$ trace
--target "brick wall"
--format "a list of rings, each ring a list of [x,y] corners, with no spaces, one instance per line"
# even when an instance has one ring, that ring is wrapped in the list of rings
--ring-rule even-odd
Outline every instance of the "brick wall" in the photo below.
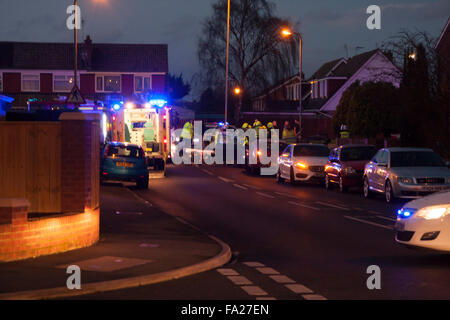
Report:
[[[53,254],[89,246],[95,244],[99,238],[99,209],[94,210],[88,209],[83,213],[62,215],[49,218],[32,219],[28,220],[26,200],[22,199],[0,199],[0,261],[3,262],[19,260],[45,255]]]

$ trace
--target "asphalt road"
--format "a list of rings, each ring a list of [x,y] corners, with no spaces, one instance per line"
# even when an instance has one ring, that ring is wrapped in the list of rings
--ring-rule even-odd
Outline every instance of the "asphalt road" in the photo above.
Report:
[[[450,255],[409,249],[395,244],[393,227],[397,210],[403,203],[387,205],[382,197],[365,200],[359,191],[351,191],[347,194],[341,194],[337,191],[327,191],[320,185],[303,185],[277,184],[272,177],[249,176],[241,168],[218,166],[170,166],[167,179],[151,180],[149,190],[132,190],[142,197],[164,210],[180,217],[205,232],[218,237],[230,245],[234,253],[233,261],[221,270],[214,270],[187,278],[151,286],[106,293],[88,297],[94,299],[254,299],[260,298],[295,299],[450,299]],[[367,267],[377,265],[381,270],[381,289],[369,290],[366,285]]]

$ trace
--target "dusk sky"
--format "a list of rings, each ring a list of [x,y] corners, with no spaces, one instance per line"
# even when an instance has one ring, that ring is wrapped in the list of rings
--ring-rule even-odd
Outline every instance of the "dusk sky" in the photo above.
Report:
[[[369,0],[327,0],[313,1],[291,0],[277,0],[277,14],[300,22],[300,29],[304,38],[304,71],[309,77],[322,63],[346,55],[344,45],[348,44],[350,56],[354,54],[356,46],[364,47],[363,51],[372,49],[402,29],[415,30],[425,30],[435,37],[439,35],[450,14],[450,0],[387,0],[383,1]],[[183,73],[188,81],[199,69],[197,58],[197,43],[201,28],[201,22],[210,14],[213,1],[201,0],[78,0],[82,10],[82,17],[85,22],[80,34],[83,38],[89,34],[94,42],[121,43],[167,43],[169,47],[169,68],[171,73]],[[0,5],[0,41],[22,41],[67,42],[73,41],[73,33],[66,28],[66,8],[74,1],[66,0],[1,0]],[[380,5],[382,9],[381,30],[371,31],[366,28],[366,8],[372,4]]]

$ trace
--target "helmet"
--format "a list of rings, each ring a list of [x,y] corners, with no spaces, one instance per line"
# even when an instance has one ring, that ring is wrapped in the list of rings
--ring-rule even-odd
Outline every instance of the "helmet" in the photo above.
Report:
[[[249,125],[248,123],[244,123],[242,126],[242,129],[246,129],[250,126]]]
[[[272,122],[270,122],[267,124],[267,128],[269,129],[272,129],[274,127]]]
[[[254,127],[258,127],[262,125],[260,121],[255,121],[253,125]]]

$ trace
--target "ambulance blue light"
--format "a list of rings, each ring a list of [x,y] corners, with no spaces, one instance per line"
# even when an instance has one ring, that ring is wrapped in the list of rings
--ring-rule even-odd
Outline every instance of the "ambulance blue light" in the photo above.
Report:
[[[167,103],[167,101],[163,99],[153,99],[149,101],[149,104],[152,106],[156,106],[161,108],[165,106]]]
[[[114,104],[113,109],[117,111],[120,110],[120,105],[118,104]]]

